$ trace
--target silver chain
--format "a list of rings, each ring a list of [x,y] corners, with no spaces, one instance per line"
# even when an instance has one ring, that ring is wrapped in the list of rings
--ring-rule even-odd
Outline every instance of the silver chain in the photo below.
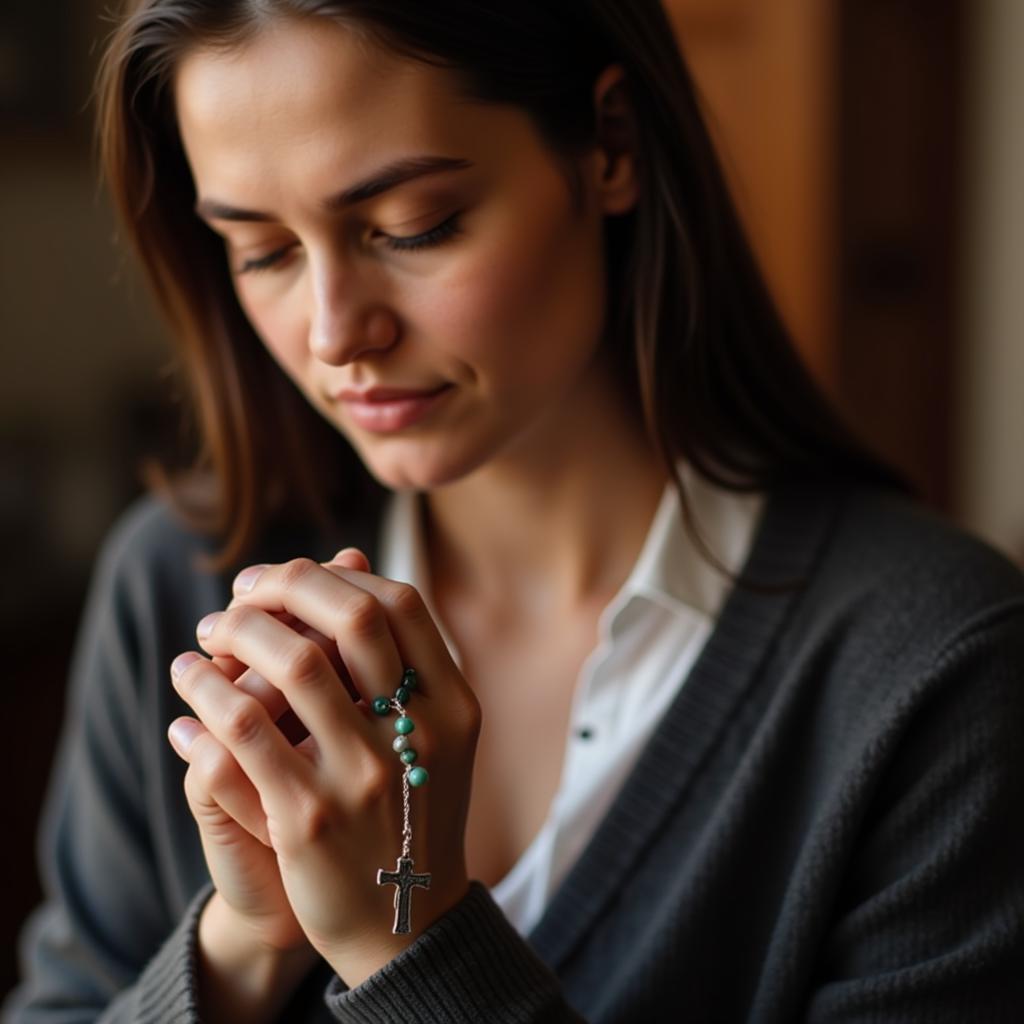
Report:
[[[412,833],[409,773],[411,768],[405,764],[402,778],[403,812],[402,849],[402,857],[408,859],[411,855]],[[401,716],[405,716],[406,712],[404,706],[396,699],[392,698],[392,706]]]
[[[410,785],[408,779],[409,770],[407,766],[402,777],[403,791],[403,831],[402,858],[409,858],[411,854],[412,833],[410,813]]]

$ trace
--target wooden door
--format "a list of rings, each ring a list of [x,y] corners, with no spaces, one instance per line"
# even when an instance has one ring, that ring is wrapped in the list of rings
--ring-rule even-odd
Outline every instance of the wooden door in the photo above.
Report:
[[[833,3],[829,0],[667,0],[666,8],[693,73],[733,193],[774,296],[800,350],[826,390],[836,393],[835,216],[834,130],[836,102],[833,84]]]
[[[949,509],[955,488],[951,470],[956,418],[953,383],[961,305],[957,252],[962,201],[962,102],[970,8],[958,0],[710,0],[664,0],[697,83],[732,190],[773,294],[798,346],[818,380],[865,440],[906,474],[933,504]]]

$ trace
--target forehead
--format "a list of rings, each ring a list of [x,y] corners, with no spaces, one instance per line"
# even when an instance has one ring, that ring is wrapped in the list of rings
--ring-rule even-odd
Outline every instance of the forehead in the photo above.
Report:
[[[460,97],[453,72],[401,58],[325,17],[273,23],[239,46],[229,49],[197,48],[187,53],[178,66],[173,85],[175,108],[185,147],[197,179],[210,179],[229,188],[273,168],[315,168],[317,162],[337,168],[339,161],[356,175],[360,167],[375,164],[376,155],[399,147],[411,149],[462,147],[479,133],[481,119],[487,116],[482,106]]]

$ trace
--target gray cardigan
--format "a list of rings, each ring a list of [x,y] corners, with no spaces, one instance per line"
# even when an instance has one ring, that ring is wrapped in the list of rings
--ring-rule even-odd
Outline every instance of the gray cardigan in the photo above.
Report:
[[[526,942],[510,927],[482,884],[382,971],[351,992],[323,965],[311,974],[281,1019],[290,1022],[660,1022],[1020,1022],[1024,1010],[1024,578],[998,555],[902,499],[873,490],[789,488],[771,496],[746,570],[758,586],[734,588],[704,652],[590,843]],[[194,926],[210,885],[182,790],[184,767],[164,738],[168,722],[186,710],[167,680],[171,657],[194,646],[195,621],[228,601],[230,578],[201,574],[191,561],[207,542],[181,528],[154,500],[143,500],[114,529],[98,562],[73,665],[70,710],[45,815],[43,846],[48,898],[23,937],[25,980],[4,1009],[10,1022],[195,1021]],[[372,544],[372,524],[327,539],[281,533],[248,561],[280,561],[300,553],[324,559],[346,543]]]

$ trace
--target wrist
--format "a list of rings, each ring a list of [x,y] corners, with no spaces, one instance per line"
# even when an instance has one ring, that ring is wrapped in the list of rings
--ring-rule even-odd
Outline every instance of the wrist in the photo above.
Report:
[[[307,944],[291,949],[278,949],[256,940],[221,895],[215,891],[201,913],[198,927],[196,956],[200,1007],[205,1018],[213,1020],[243,1019],[255,1023],[275,1020],[297,987],[318,959],[317,953]]]
[[[321,949],[322,955],[349,989],[356,988],[416,942],[418,938],[461,901],[469,891],[469,882],[465,880],[443,892],[435,890],[431,893],[432,899],[420,899],[414,919],[422,922],[407,934],[395,934],[390,930],[391,915],[383,915],[380,929],[371,935],[365,935],[359,940],[347,942],[343,948]]]

